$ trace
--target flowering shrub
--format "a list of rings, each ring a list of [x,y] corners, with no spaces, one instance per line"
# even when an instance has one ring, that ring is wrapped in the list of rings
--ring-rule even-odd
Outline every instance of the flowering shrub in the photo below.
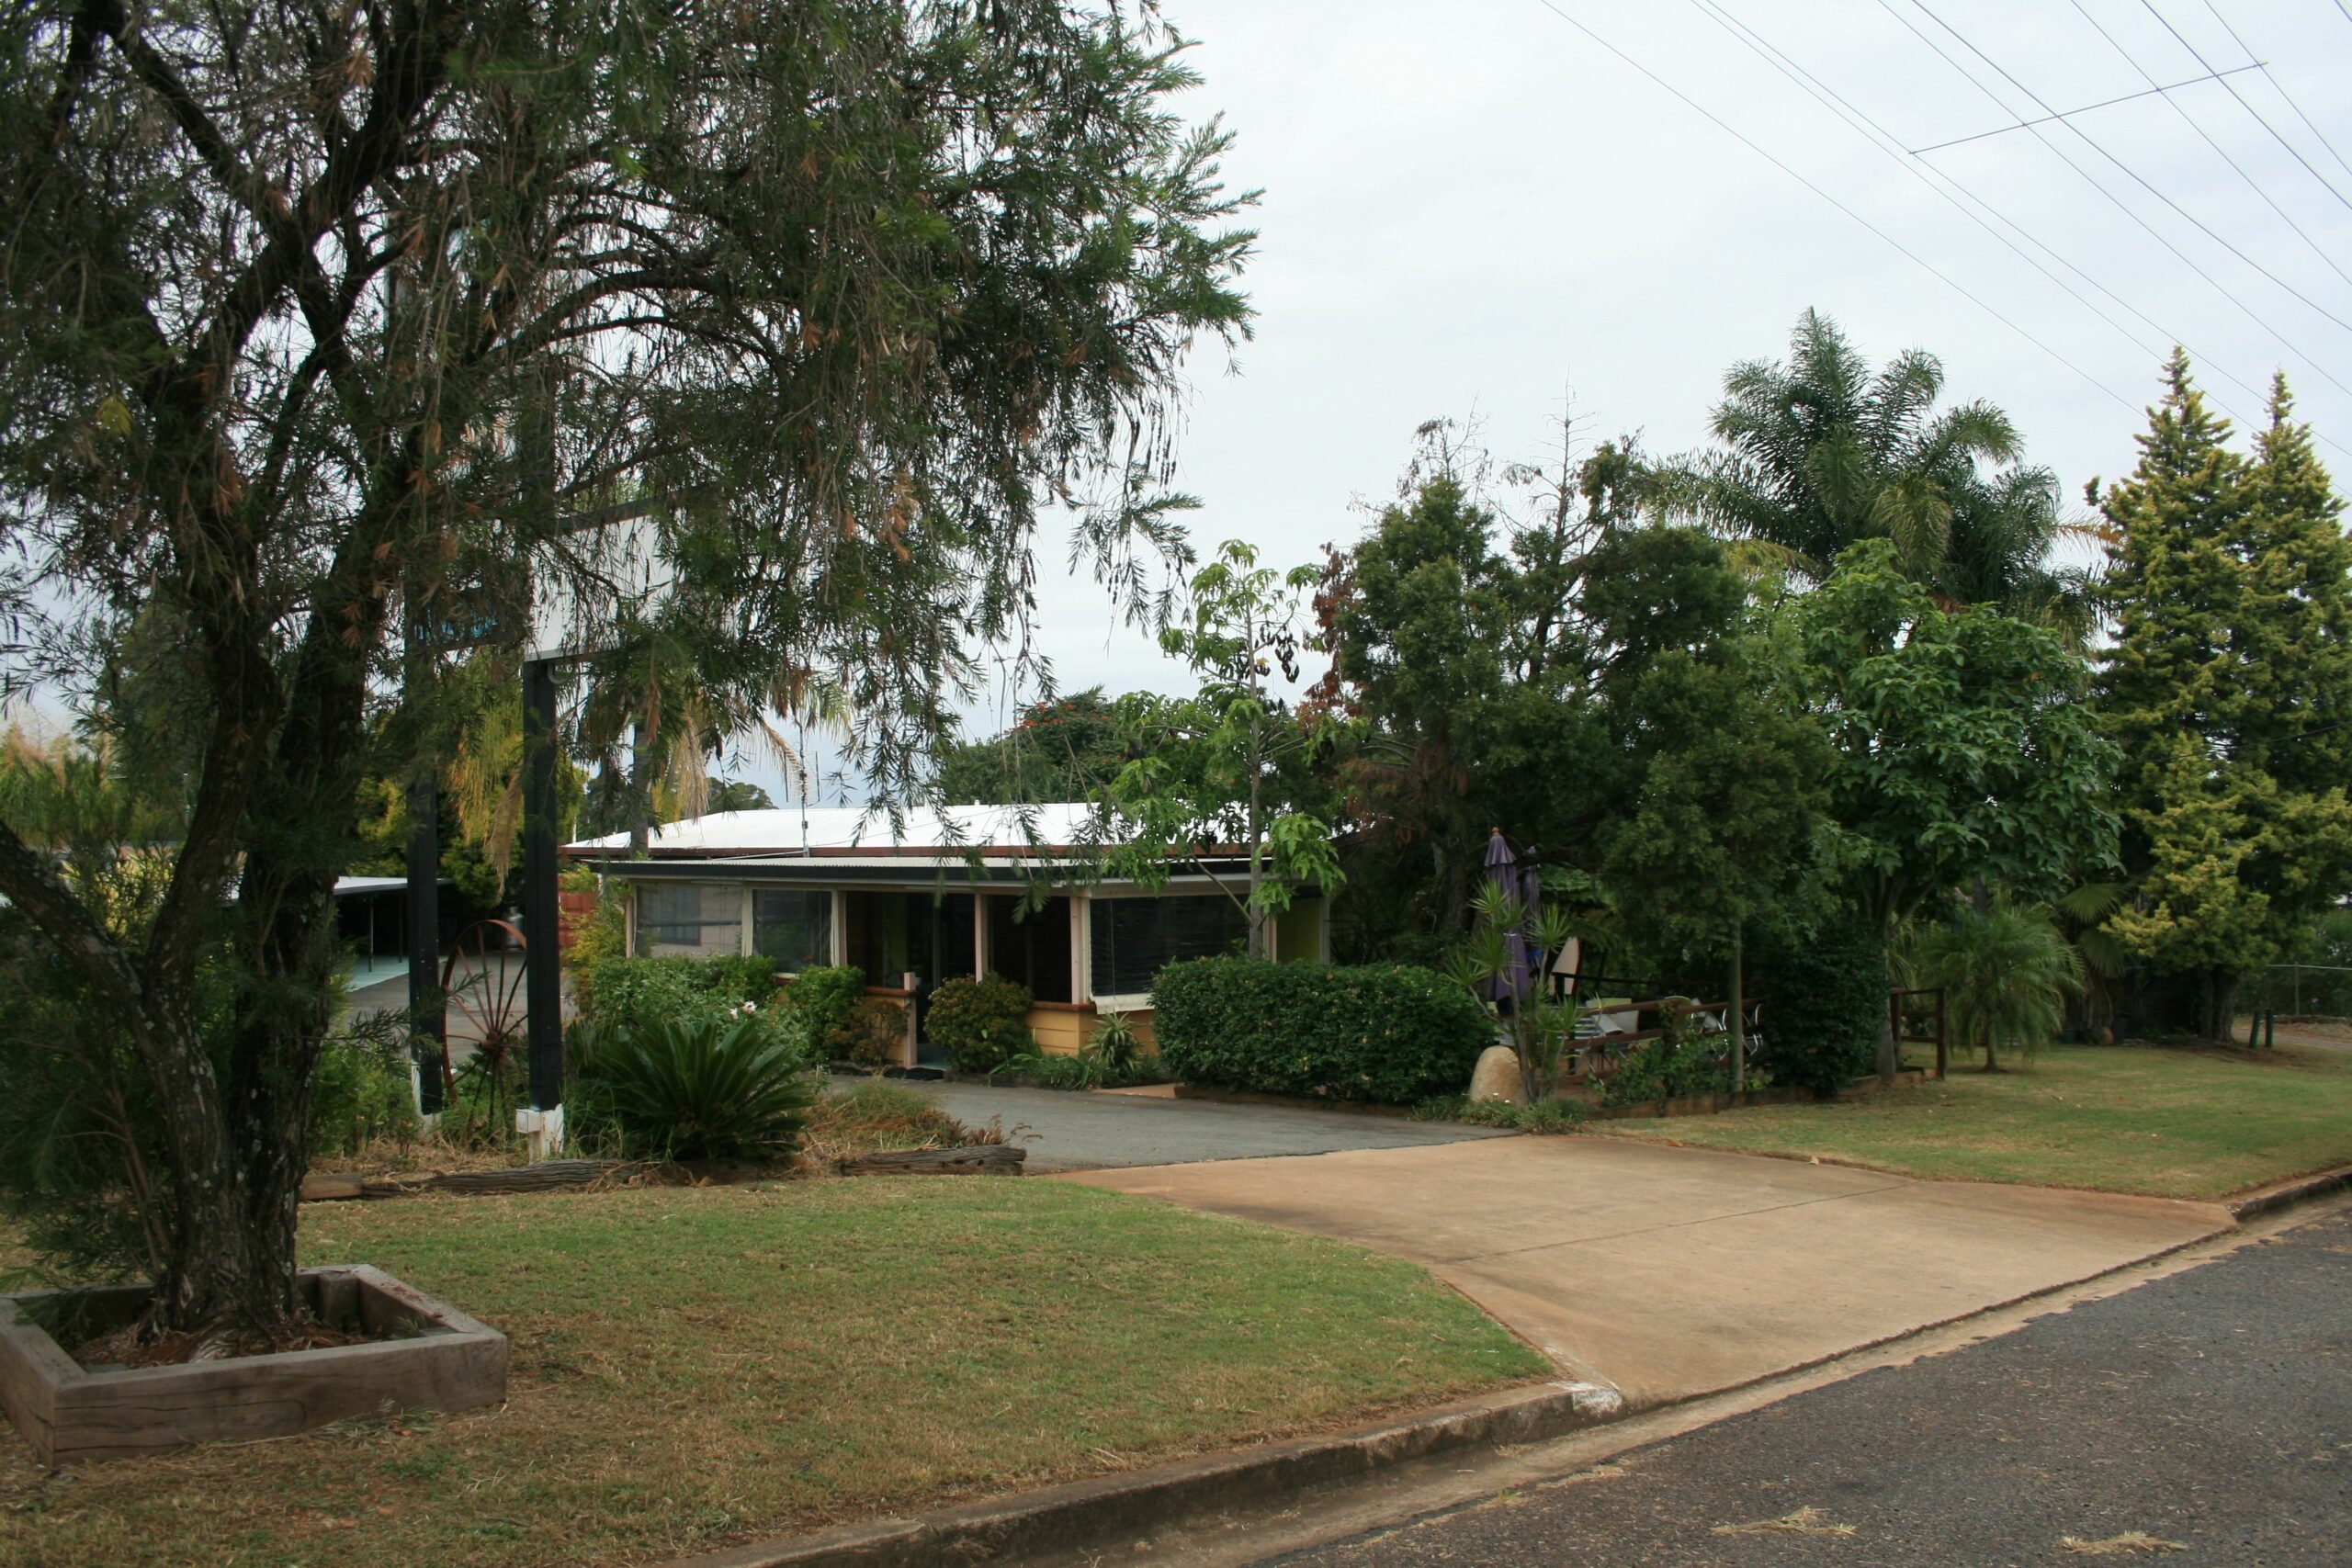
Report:
[[[601,1025],[640,1030],[674,1020],[750,1023],[767,1043],[787,1047],[801,1061],[815,1058],[815,1040],[808,1021],[795,1009],[780,1004],[772,959],[730,957],[715,959],[662,958],[609,958],[588,968],[576,990],[583,1020]]]

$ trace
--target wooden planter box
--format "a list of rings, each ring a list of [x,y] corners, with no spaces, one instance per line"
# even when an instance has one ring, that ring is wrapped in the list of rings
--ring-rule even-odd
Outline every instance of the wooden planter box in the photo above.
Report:
[[[294,1435],[330,1422],[399,1408],[459,1411],[503,1402],[509,1355],[505,1336],[368,1265],[303,1269],[300,1287],[311,1307],[327,1325],[346,1331],[402,1336],[347,1346],[143,1369],[86,1371],[63,1350],[50,1330],[72,1309],[96,1333],[130,1321],[144,1306],[152,1287],[140,1285],[0,1296],[0,1405],[44,1464],[56,1467],[85,1460],[148,1454],[205,1441],[254,1439]]]

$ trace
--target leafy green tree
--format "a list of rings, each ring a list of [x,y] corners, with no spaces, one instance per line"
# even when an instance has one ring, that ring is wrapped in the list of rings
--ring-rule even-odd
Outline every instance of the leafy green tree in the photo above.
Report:
[[[2117,823],[2103,803],[2114,754],[2082,700],[2089,680],[2085,661],[2044,627],[1983,610],[1947,611],[1905,570],[1891,540],[1850,546],[1821,587],[1790,603],[1783,613],[1804,656],[1809,701],[1836,755],[1828,778],[1828,815],[1836,825],[1841,880],[1885,946],[1897,926],[1949,890],[1981,879],[2027,898],[2047,898],[2115,859]],[[1895,1043],[1882,1009],[1878,1056],[1883,1079],[1896,1071]]]
[[[1155,11],[1046,0],[779,0],[499,6],[465,0],[180,9],[149,22],[112,9],[28,4],[0,25],[0,112],[27,132],[1,141],[0,319],[0,602],[24,623],[0,684],[96,668],[119,677],[181,810],[167,889],[136,930],[111,931],[20,832],[0,825],[0,893],[118,1032],[163,1115],[155,1328],[282,1343],[299,1316],[293,1244],[311,1082],[334,1002],[333,883],[352,854],[368,716],[403,616],[425,629],[471,622],[466,604],[535,604],[583,628],[613,625],[662,582],[714,676],[752,690],[821,678],[856,717],[855,762],[885,792],[911,795],[982,649],[1017,632],[1031,603],[1032,544],[1042,503],[1075,501],[1085,547],[1117,572],[1176,545],[1162,500],[1183,358],[1196,338],[1247,330],[1236,277],[1251,244],[1216,172],[1225,133],[1184,127],[1167,105],[1195,79]],[[199,967],[226,964],[236,1003],[209,1043],[194,1010]],[[444,659],[407,687],[411,724],[429,729]],[[513,617],[493,626],[509,655],[533,640]]]
[[[1300,596],[1320,579],[1317,569],[1304,566],[1285,574],[1260,565],[1253,547],[1229,540],[1192,579],[1189,624],[1171,625],[1163,634],[1163,648],[1186,659],[1203,682],[1196,694],[1180,698],[1130,693],[1115,707],[1129,760],[1101,792],[1110,870],[1149,886],[1160,885],[1176,867],[1197,866],[1217,882],[1247,917],[1249,955],[1266,957],[1268,920],[1291,906],[1299,888],[1311,884],[1334,893],[1345,879],[1332,847],[1330,817],[1316,812],[1310,760],[1327,739],[1328,721],[1300,714],[1269,689],[1275,671],[1296,682]],[[1220,849],[1243,852],[1248,867],[1239,887],[1225,882],[1207,863]]]
[[[1484,499],[1483,465],[1441,424],[1429,426],[1399,500],[1379,512],[1365,537],[1332,557],[1317,607],[1332,664],[1313,702],[1361,722],[1363,739],[1340,755],[1334,772],[1359,830],[1350,837],[1351,897],[1392,951],[1409,934],[1434,955],[1462,933],[1489,832],[1500,826],[1535,859],[1549,862],[1589,838],[1604,794],[1594,779],[1608,752],[1589,705],[1593,656],[1578,599],[1597,542],[1634,517],[1645,470],[1629,444],[1603,446],[1577,465],[1544,478],[1534,515],[1511,525]]]
[[[1984,400],[1938,410],[1945,375],[1938,358],[1918,349],[1900,354],[1874,374],[1833,321],[1809,309],[1795,326],[1786,362],[1744,361],[1729,370],[1711,429],[1724,449],[1679,464],[1661,491],[1674,506],[1736,537],[1767,545],[1801,579],[1819,582],[1845,549],[1861,539],[1889,539],[1905,572],[1950,603],[1995,604],[2006,612],[2057,625],[2077,637],[2088,632],[2089,604],[2082,576],[2049,565],[2049,549],[2063,531],[2054,474],[2022,463],[2023,440],[2006,413]]]
[[[1998,898],[1984,911],[1963,903],[1949,919],[1929,925],[1918,933],[1912,947],[1920,979],[1947,991],[1951,1028],[1962,1048],[1984,1051],[1984,1071],[2000,1071],[1996,1053],[2005,1046],[2027,1056],[2055,1037],[2064,1021],[2068,996],[2081,989],[2085,980],[2084,962],[2045,907],[2020,907]]]
[[[2338,522],[2341,505],[2279,379],[2250,460],[2229,448],[2227,423],[2209,412],[2184,355],[2175,351],[2132,475],[2094,496],[2113,533],[2104,594],[2116,624],[2098,677],[2100,722],[2121,751],[2117,793],[2132,897],[2107,919],[2107,931],[2154,969],[2196,981],[2197,1017],[2181,1021],[2212,1038],[2227,1036],[2239,976],[2278,957],[2303,922],[2352,890],[2352,814],[2344,782],[2352,773],[2352,548]]]
[[[1718,542],[1694,530],[1657,529],[1623,532],[1596,552],[1585,604],[1602,649],[1601,704],[1621,777],[1616,807],[1599,830],[1599,867],[1623,927],[1650,952],[1724,963],[1725,995],[1747,997],[1744,958],[1749,928],[1760,922],[1801,926],[1818,911],[1824,863],[1825,782],[1833,761],[1817,720],[1804,709],[1802,675],[1781,647],[1749,625],[1745,585]],[[1745,1019],[1734,1013],[1735,1082],[1744,1077]]]
[[[774,809],[775,803],[764,788],[746,781],[713,776],[707,781],[705,791],[705,809],[708,813]]]
[[[1026,705],[1017,725],[997,736],[944,747],[940,753],[938,792],[949,804],[1032,804],[1086,801],[1094,797],[1126,763],[1126,739],[1114,705],[1099,685],[1071,694],[1041,699]]]

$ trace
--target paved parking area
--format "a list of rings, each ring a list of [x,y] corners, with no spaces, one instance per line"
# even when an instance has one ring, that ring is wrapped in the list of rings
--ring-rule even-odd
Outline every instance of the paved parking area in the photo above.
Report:
[[[1990,1184],[1931,1182],[1845,1167],[1655,1145],[1601,1136],[1566,1136],[1410,1148],[1364,1148],[1307,1160],[1246,1160],[1074,1174],[1070,1179],[1348,1240],[1418,1260],[1578,1375],[1615,1383],[1637,1407],[1728,1387],[2103,1272],[2231,1227],[2233,1216],[2219,1204]]]
[[[1355,1112],[1199,1100],[933,1082],[909,1084],[960,1120],[981,1124],[995,1119],[1028,1150],[1027,1169],[1036,1172],[1226,1161],[1432,1145],[1510,1136],[1493,1130]]]

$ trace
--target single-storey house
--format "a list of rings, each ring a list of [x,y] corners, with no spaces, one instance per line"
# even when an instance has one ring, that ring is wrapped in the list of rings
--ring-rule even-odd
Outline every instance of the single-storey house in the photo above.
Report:
[[[916,1061],[923,1004],[943,981],[992,972],[1026,986],[1035,1001],[1027,1021],[1042,1050],[1072,1055],[1090,1038],[1100,1013],[1124,1012],[1149,1040],[1149,987],[1167,963],[1242,951],[1247,923],[1235,897],[1247,884],[1246,858],[1221,852],[1179,865],[1159,889],[1095,875],[1080,848],[1091,840],[1091,807],[1066,803],[1026,807],[963,807],[905,811],[896,823],[880,809],[808,807],[720,813],[662,827],[650,837],[648,858],[629,859],[627,833],[567,844],[564,855],[619,882],[627,891],[629,953],[638,955],[767,955],[787,975],[815,965],[855,964],[865,972],[868,994],[899,998],[910,1011],[905,1061]],[[1277,961],[1328,960],[1329,931],[1324,899],[1306,893],[1272,924],[1272,954]]]

